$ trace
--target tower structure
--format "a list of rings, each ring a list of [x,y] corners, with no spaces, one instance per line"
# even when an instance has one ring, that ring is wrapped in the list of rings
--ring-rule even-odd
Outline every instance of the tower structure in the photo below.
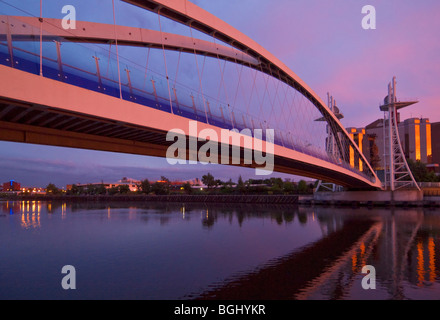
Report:
[[[334,134],[333,130],[330,127],[328,123],[326,126],[326,132],[327,134],[325,148],[327,153],[331,156],[336,158],[340,157],[339,152],[337,145],[337,138]],[[330,110],[334,113],[338,120],[344,118],[343,114],[339,110],[336,104],[336,100],[328,93],[327,94],[328,102],[328,106]],[[327,183],[319,180],[318,185],[315,191],[319,191],[322,189],[329,191],[335,191],[339,190],[339,186],[332,183]],[[316,119],[316,121],[325,121],[325,117],[320,117],[322,118]]]
[[[384,144],[384,169],[385,173],[384,178],[384,184],[385,188],[392,191],[403,188],[414,187],[420,190],[420,189],[412,174],[407,162],[405,156],[400,139],[398,129],[398,110],[416,103],[419,101],[397,101],[396,92],[396,77],[393,77],[392,81],[388,85],[388,94],[384,100],[384,104],[380,106],[380,110],[384,112],[383,128]]]

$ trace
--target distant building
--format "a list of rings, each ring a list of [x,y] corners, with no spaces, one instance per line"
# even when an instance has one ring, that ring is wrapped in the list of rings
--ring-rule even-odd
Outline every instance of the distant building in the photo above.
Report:
[[[405,120],[402,124],[399,124],[399,129],[401,142],[406,156],[408,158],[416,161],[420,161],[426,164],[432,164],[432,156],[431,125],[428,119],[420,118],[422,119],[414,118]]]
[[[401,121],[398,113],[398,122],[399,138],[406,158],[415,161],[420,161],[425,164],[429,170],[439,172],[440,154],[440,122],[431,124],[427,118],[412,118]],[[384,169],[384,134],[383,119],[379,119],[367,125],[365,128],[347,128],[348,132],[356,144],[357,144],[371,166],[381,177]],[[362,164],[360,160],[355,157],[354,150],[350,149],[350,163],[352,167],[356,167],[362,170]]]
[[[365,155],[368,154],[367,150],[368,146],[366,145],[366,141],[368,141],[364,138],[366,137],[365,130],[364,128],[347,128],[347,130],[350,136],[355,142],[358,146],[361,152],[365,154]],[[349,151],[350,159],[350,165],[353,167],[359,168],[360,171],[363,171],[363,163],[359,156],[356,156],[353,148],[351,146]],[[367,160],[369,160],[368,158],[367,156]]]
[[[432,170],[436,172],[436,173],[440,173],[440,167],[439,169],[440,159],[440,122],[431,123],[432,148]]]
[[[382,169],[381,164],[381,160],[379,150],[377,143],[377,135],[373,132],[368,133],[368,126],[365,128],[348,128],[347,130],[350,136],[358,146],[360,150],[364,155],[366,159],[371,166],[373,170],[377,171]],[[364,169],[362,160],[357,156],[355,156],[354,149],[350,147],[350,166],[358,168],[362,171]]]
[[[440,164],[440,122],[436,122],[431,124],[431,134],[434,138],[432,141],[432,163],[439,164]]]
[[[22,187],[21,190],[21,192],[25,193],[42,194],[46,194],[46,190],[45,188],[35,187]]]
[[[138,186],[141,182],[141,181],[125,177],[120,180],[116,182],[98,182],[82,184],[83,183],[74,184],[78,187],[85,188],[86,190],[88,186],[99,186],[103,185],[106,189],[108,189],[121,186],[122,185],[128,185],[129,189],[134,192],[138,191]],[[73,185],[68,184],[70,185],[65,186],[67,191],[71,190]]]
[[[203,185],[203,184],[199,178],[196,178],[192,180],[184,181],[189,183],[193,186],[199,186]]]
[[[138,187],[141,182],[141,181],[125,177],[124,177],[115,184],[119,186],[122,185],[128,185],[129,189],[134,192],[138,191]]]
[[[141,183],[141,181],[125,177],[120,180],[116,182],[104,182],[82,183],[78,183],[74,186],[82,188],[86,190],[88,186],[92,186],[96,187],[103,186],[107,189],[109,189],[123,185],[128,185],[131,192],[135,192],[139,191],[139,186]],[[169,183],[172,188],[181,188],[184,184],[188,183],[194,188],[205,187],[199,178],[196,178],[192,180],[179,181],[181,180],[170,181]],[[166,181],[159,180],[155,181],[149,181],[150,184],[159,183],[165,183]],[[67,192],[68,191],[72,190],[73,185],[69,183],[66,187]]]
[[[427,118],[411,118],[398,123],[399,137],[406,158],[416,161],[421,161],[422,163],[429,164],[436,163],[433,161],[432,142],[432,135],[431,124]],[[377,169],[383,169],[384,147],[384,136],[383,119],[378,119],[365,127],[365,133],[370,140],[370,148],[372,145],[372,140],[374,140],[374,144],[377,148],[378,155],[380,159],[377,165]],[[371,157],[373,150],[370,149],[366,155]]]
[[[11,180],[11,181],[3,183],[3,190],[4,192],[11,191],[21,191],[21,187],[20,183],[16,182],[13,180]]]

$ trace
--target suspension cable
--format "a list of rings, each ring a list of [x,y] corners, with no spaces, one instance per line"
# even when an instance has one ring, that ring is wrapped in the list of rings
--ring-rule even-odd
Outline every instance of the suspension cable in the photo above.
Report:
[[[143,89],[145,89],[146,82],[147,78],[147,72],[149,63],[150,51],[151,48],[149,47],[148,49],[147,58],[145,70],[144,79]]]
[[[116,29],[116,24],[115,7],[114,0],[112,0],[113,14],[114,30],[115,40],[117,59],[118,78],[119,87],[120,99],[122,99],[122,89],[121,80],[120,67],[119,58],[118,45],[118,41]]]
[[[40,76],[43,76],[43,48],[42,44],[43,36],[43,20],[42,13],[43,0],[40,0],[40,15],[39,19],[40,23],[40,58]]]
[[[206,121],[209,124],[206,107],[202,84],[201,76],[198,63],[196,49],[194,44],[194,55],[196,63],[197,71],[199,79],[200,91],[202,98],[204,109]],[[189,25],[192,42],[195,43],[194,40],[191,23]]]
[[[164,43],[163,39],[161,22],[160,17],[160,7],[157,13],[158,15],[158,16],[160,32],[161,36],[162,47],[164,59],[165,70],[167,83],[169,96],[169,101],[170,105],[171,113],[174,114],[173,109],[171,94],[168,72],[166,59]]]

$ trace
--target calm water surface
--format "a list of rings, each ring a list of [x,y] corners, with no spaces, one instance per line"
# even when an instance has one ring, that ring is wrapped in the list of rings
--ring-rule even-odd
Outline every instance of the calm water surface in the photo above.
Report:
[[[0,299],[337,299],[440,299],[440,211],[416,209],[396,210],[300,207],[292,206],[137,203],[64,203],[32,201],[0,201]],[[76,271],[76,290],[64,290],[60,284],[65,275],[60,272],[64,265],[73,265]],[[373,265],[376,271],[376,290],[364,290],[361,285],[364,275],[361,270],[364,265]]]

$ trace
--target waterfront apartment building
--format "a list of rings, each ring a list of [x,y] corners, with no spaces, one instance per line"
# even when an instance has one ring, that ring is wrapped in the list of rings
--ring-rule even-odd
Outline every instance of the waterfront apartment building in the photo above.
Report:
[[[435,164],[440,164],[440,122],[436,122],[431,124],[431,128],[432,146],[432,163]]]
[[[426,118],[412,118],[401,121],[398,116],[398,126],[399,136],[403,151],[407,159],[411,159],[415,161],[420,161],[430,166],[440,163],[440,123],[435,124],[435,128],[433,133],[431,122]],[[380,171],[384,169],[384,134],[383,119],[379,119],[367,125],[365,128],[348,128],[347,130],[355,142],[359,147],[372,166],[373,170]],[[360,167],[357,163],[358,159],[354,159],[350,151],[350,165]],[[434,146],[432,139],[434,135]]]
[[[21,189],[21,184],[12,180],[11,181],[3,183],[2,187],[2,191],[6,192],[11,191],[20,191]]]
[[[138,191],[138,187],[141,181],[125,177],[120,180],[116,182],[101,182],[87,183],[83,184],[83,183],[74,184],[78,187],[86,188],[86,190],[88,186],[99,186],[103,185],[106,189],[109,189],[114,187],[118,187],[123,185],[127,185],[129,188],[129,190],[134,192]],[[66,186],[66,190],[71,190],[73,185],[68,185]]]
[[[93,186],[95,187],[104,186],[105,189],[109,189],[120,186],[124,185],[128,186],[130,191],[135,192],[139,191],[139,186],[141,183],[141,181],[130,178],[125,177],[120,180],[116,182],[104,182],[82,183],[78,183],[74,186],[86,189],[89,186]],[[192,187],[196,188],[200,187],[204,187],[203,182],[198,178],[194,178],[196,179],[181,181],[170,181],[170,185],[174,187],[181,187],[188,182]],[[67,191],[71,190],[73,185],[69,183],[66,187]],[[166,182],[160,180],[158,181],[148,181],[152,184],[159,182]]]
[[[368,140],[366,137],[366,133],[365,128],[347,128],[347,130],[350,136],[358,146],[361,152],[366,156],[370,153],[366,150],[368,150],[368,146],[366,144]],[[356,156],[353,148],[349,146],[350,165],[353,167],[359,168],[359,170],[363,171],[363,164],[361,160],[358,156]],[[367,157],[367,160],[370,161],[369,157]]]

